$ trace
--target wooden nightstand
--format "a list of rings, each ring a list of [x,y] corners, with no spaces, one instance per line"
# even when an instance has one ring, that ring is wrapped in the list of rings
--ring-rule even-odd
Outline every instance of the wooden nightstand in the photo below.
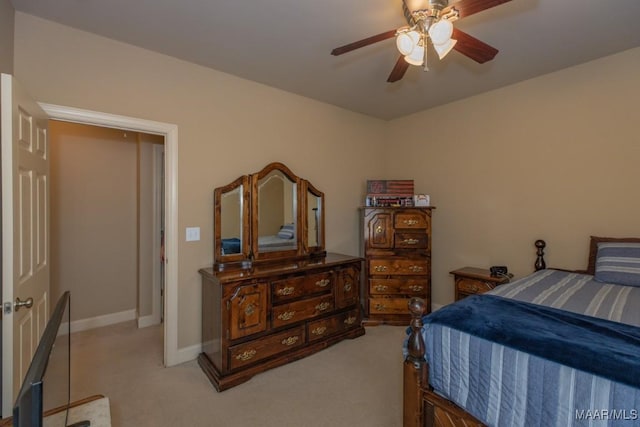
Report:
[[[471,267],[465,267],[449,272],[454,275],[455,285],[455,300],[457,301],[465,297],[470,295],[483,293],[493,289],[498,285],[509,282],[509,279],[505,277],[495,277],[490,275],[490,270]]]

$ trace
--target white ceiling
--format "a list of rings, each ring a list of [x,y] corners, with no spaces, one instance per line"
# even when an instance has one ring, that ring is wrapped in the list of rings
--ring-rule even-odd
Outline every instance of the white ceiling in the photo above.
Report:
[[[640,0],[514,0],[457,21],[454,26],[500,50],[494,60],[481,65],[454,51],[441,61],[433,54],[430,58],[430,72],[411,66],[402,80],[396,83],[385,82],[398,57],[393,38],[337,57],[330,55],[332,48],[406,25],[400,0],[104,0],[11,0],[16,10],[165,54],[365,114],[384,119],[392,119],[628,49],[640,46]]]

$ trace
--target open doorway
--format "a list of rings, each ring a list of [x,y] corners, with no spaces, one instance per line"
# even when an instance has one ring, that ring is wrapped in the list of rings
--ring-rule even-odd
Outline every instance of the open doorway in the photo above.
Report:
[[[164,136],[51,120],[49,124],[51,177],[51,292],[54,299],[65,290],[70,290],[74,301],[71,330],[75,332],[136,319],[138,327],[161,325],[163,262],[163,167]]]
[[[163,324],[164,366],[172,366],[193,359],[193,351],[178,351],[178,304],[177,267],[178,263],[177,238],[178,233],[177,218],[177,197],[178,127],[173,124],[153,121],[63,106],[40,103],[50,119],[101,126],[123,130],[142,132],[164,136],[164,208],[164,280],[165,286],[164,291]]]

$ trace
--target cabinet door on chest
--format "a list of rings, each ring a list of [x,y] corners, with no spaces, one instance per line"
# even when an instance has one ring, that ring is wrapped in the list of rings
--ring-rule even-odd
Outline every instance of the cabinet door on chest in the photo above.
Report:
[[[240,286],[234,290],[233,294],[227,301],[227,307],[229,314],[229,339],[235,339],[256,333],[262,332],[267,329],[267,285],[262,282],[257,284]]]
[[[357,303],[359,299],[360,268],[352,267],[339,270],[337,273],[336,297],[337,308],[343,308]]]
[[[392,214],[384,212],[378,212],[380,213],[375,213],[367,220],[367,234],[368,246],[371,248],[376,248],[380,249],[391,248],[393,245],[393,229]]]

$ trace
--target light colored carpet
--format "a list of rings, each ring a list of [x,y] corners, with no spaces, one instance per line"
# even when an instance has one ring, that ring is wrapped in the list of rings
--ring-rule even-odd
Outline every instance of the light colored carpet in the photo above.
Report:
[[[339,343],[311,356],[257,375],[245,383],[220,393],[215,390],[195,360],[175,367],[167,368],[162,367],[162,327],[137,329],[133,321],[72,334],[72,400],[101,393],[110,398],[112,426],[200,426],[239,427],[251,426],[278,427],[307,427],[344,426],[393,427],[402,425],[402,343],[405,327],[384,326],[368,327],[364,336]]]

